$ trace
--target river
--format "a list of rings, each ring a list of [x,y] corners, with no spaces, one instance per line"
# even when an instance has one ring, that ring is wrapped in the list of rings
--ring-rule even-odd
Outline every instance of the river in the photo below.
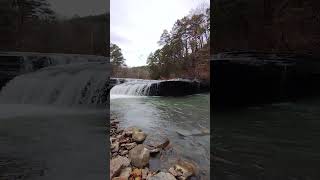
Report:
[[[281,180],[298,179],[320,179],[319,173],[320,157],[320,98],[314,98],[310,99],[304,99],[294,102],[277,103],[265,105],[213,112],[214,125],[212,134],[213,146],[216,158],[213,164],[214,173],[213,179],[235,179],[239,180],[256,179],[268,179],[272,180],[277,179]]]
[[[148,134],[153,134],[160,133],[164,134],[169,138],[174,150],[167,154],[167,158],[161,162],[159,162],[159,166],[164,169],[168,169],[179,158],[190,160],[198,164],[200,170],[199,177],[203,179],[210,179],[210,174],[209,170],[210,162],[210,136],[209,132],[210,122],[210,94],[198,94],[180,97],[165,97],[143,96],[133,96],[112,94],[111,90],[110,105],[110,113],[119,118],[121,127],[125,128],[126,127],[135,126],[140,128]],[[151,167],[153,164],[152,159],[150,165]]]
[[[101,63],[74,64],[48,67],[35,72],[21,75],[16,77],[1,88],[0,98],[0,179],[28,179],[32,180],[43,179],[47,180],[66,179],[75,179],[79,180],[96,179],[106,179],[108,166],[107,155],[108,150],[106,125],[108,116],[108,98],[106,98],[106,84],[108,65]]]

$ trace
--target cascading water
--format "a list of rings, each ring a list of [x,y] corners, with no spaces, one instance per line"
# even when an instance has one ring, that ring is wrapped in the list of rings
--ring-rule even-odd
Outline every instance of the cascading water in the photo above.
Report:
[[[0,93],[0,103],[29,104],[50,104],[71,106],[81,104],[104,104],[108,102],[108,74],[106,73],[110,72],[110,68],[107,63],[102,63],[93,62],[89,63],[81,63],[48,67],[39,70],[35,72],[21,75],[16,77],[12,80],[4,87],[2,89]]]
[[[114,86],[111,90],[110,93],[111,96],[118,95],[140,96],[148,96],[150,93],[152,87],[155,87],[155,89],[157,89],[156,86],[159,85],[157,84],[163,81],[159,80],[150,80],[134,79],[130,79],[128,78],[123,80],[125,80],[125,82]]]

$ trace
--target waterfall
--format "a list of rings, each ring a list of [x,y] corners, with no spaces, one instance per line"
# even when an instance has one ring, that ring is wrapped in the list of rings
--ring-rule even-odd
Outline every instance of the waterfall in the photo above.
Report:
[[[111,90],[110,93],[111,97],[113,95],[122,95],[141,96],[148,96],[153,87],[155,87],[155,90],[159,82],[162,82],[159,80],[151,80],[133,79],[128,78],[123,80],[126,82],[114,86]],[[120,81],[118,80],[117,80],[118,82]]]
[[[112,88],[110,92],[111,98],[116,98],[126,96],[124,97],[133,96],[177,96],[181,95],[192,94],[196,92],[199,88],[199,84],[198,82],[185,79],[156,80],[131,79],[130,78],[122,79],[112,78],[114,81],[119,83]]]
[[[73,105],[86,104],[86,105],[93,104],[104,104],[108,102],[108,74],[110,71],[109,63],[97,62],[81,63],[53,66],[51,66],[38,70],[38,71],[17,76],[3,87],[0,93],[0,103],[21,104],[49,104],[73,106]]]

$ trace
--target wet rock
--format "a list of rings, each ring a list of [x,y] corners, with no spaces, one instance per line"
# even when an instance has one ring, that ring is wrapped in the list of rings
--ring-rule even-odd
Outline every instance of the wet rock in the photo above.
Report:
[[[131,174],[132,174],[133,177],[141,177],[142,176],[142,172],[141,169],[136,168],[136,169],[133,170]]]
[[[152,149],[150,150],[149,148],[150,153],[152,154],[160,152],[160,149],[158,148],[154,148],[156,149]]]
[[[142,143],[145,139],[146,138],[146,134],[143,132],[133,131],[132,135],[132,139],[136,142],[138,143]]]
[[[143,169],[142,170],[142,179],[146,179],[149,171],[149,169],[147,168]]]
[[[163,172],[160,172],[155,175],[147,178],[147,180],[176,180],[176,179],[172,174]]]
[[[169,169],[169,172],[173,175],[174,175],[180,180],[184,180],[191,176],[196,175],[198,173],[198,169],[196,165],[194,163],[183,160],[179,159],[181,160],[178,160],[176,165],[172,168]]]
[[[144,143],[148,149],[153,149],[158,148],[162,149],[166,147],[170,142],[168,138],[163,135],[158,135],[158,134],[156,135],[149,135],[144,142]]]
[[[137,147],[137,143],[133,142],[133,143],[122,144],[121,146],[125,147],[127,150],[130,150],[133,149],[136,145]]]
[[[134,132],[142,132],[142,130],[136,127],[129,127],[125,129],[125,132],[127,132],[132,134]]]
[[[116,176],[119,175],[120,172],[123,167],[126,167],[130,165],[130,160],[128,158],[119,156],[117,157],[112,159],[110,163],[110,179],[111,179]]]
[[[120,155],[124,156],[124,155],[128,154],[129,151],[128,150],[124,150],[120,152]]]
[[[149,150],[144,147],[145,146],[141,144],[139,145],[138,145],[129,151],[129,159],[131,160],[131,164],[136,167],[141,168],[142,168],[148,164],[149,162],[150,157],[150,153]]]
[[[172,166],[171,168],[169,168],[168,172],[172,174],[172,175],[176,177],[180,175],[179,174]],[[182,175],[182,174],[181,173],[181,175]]]
[[[127,167],[123,169],[122,169],[120,173],[119,177],[125,178],[127,180],[129,177],[132,171],[132,168],[131,167]]]
[[[117,152],[119,149],[119,142],[115,141],[117,142],[112,143],[111,146],[112,152]]]

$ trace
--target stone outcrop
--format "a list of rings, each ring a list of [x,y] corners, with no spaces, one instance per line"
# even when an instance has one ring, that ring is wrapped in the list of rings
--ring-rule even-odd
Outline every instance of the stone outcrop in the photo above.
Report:
[[[213,88],[212,100],[211,102],[213,106],[217,107],[263,103],[278,101],[310,95],[319,91],[320,87],[319,83],[320,81],[320,61],[310,55],[304,54],[303,55],[288,53],[289,54],[251,51],[240,51],[234,52],[222,53],[215,55],[211,61],[211,66],[213,82],[212,88]]]

